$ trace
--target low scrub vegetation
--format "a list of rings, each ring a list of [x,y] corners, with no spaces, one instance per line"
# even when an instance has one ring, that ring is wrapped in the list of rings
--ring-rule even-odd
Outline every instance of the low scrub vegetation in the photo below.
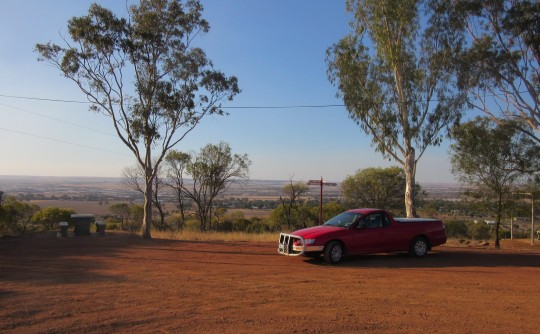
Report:
[[[234,209],[218,208],[214,211],[213,218],[206,230],[201,231],[199,221],[193,212],[186,212],[183,216],[178,212],[168,212],[163,224],[156,222],[153,227],[153,238],[180,240],[231,241],[246,241],[275,242],[280,231],[287,232],[302,228],[318,225],[319,204],[305,201],[296,204],[290,208],[280,204],[263,215],[251,216],[249,209]],[[445,224],[446,232],[449,239],[468,241],[485,241],[494,239],[495,228],[485,222],[489,210],[473,207],[471,202],[447,201],[425,201],[420,211],[421,216],[442,219]],[[72,209],[64,209],[53,207],[43,208],[24,200],[9,196],[4,198],[0,207],[0,237],[8,235],[15,236],[32,232],[59,230],[58,222],[67,221],[72,229],[70,215],[76,212]],[[115,231],[138,232],[142,225],[143,210],[141,206],[131,203],[129,204],[115,204],[110,206],[110,214],[96,216],[96,220],[106,222],[106,231]],[[323,210],[324,214],[323,221],[349,208],[337,201],[324,203]],[[530,238],[530,224],[522,225],[521,220],[514,225],[513,238]],[[509,225],[502,224],[500,234],[501,239],[511,239]],[[527,206],[521,210],[515,210],[519,215],[526,216]],[[398,217],[403,213],[394,212]]]
[[[446,220],[444,224],[446,232],[448,238],[454,239],[479,240],[490,240],[495,238],[495,227],[484,222],[459,220]],[[530,237],[530,230],[522,230],[516,228],[513,233],[512,238],[525,238]],[[505,226],[501,226],[500,237],[504,239],[508,239],[512,236],[510,230]]]
[[[277,242],[278,238],[278,233],[276,232],[254,233],[242,232],[226,232],[228,233],[213,231],[207,232],[203,232],[196,230],[185,230],[181,231],[158,231],[153,233],[153,238],[162,239],[175,240],[198,241],[234,242]]]

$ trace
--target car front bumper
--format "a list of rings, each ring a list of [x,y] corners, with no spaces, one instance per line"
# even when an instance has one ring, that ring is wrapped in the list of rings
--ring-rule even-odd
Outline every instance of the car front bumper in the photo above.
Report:
[[[306,253],[315,252],[322,252],[324,247],[324,246],[309,245],[305,245],[305,241],[303,237],[285,233],[280,233],[280,236],[278,244],[278,253],[288,256],[300,256]],[[295,241],[299,241],[300,245],[294,245]]]

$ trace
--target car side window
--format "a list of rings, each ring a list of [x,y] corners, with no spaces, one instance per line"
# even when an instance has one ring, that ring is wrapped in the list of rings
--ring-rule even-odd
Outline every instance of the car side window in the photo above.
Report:
[[[380,214],[382,218],[382,227],[386,227],[390,226],[390,221],[386,215],[384,214]]]
[[[382,227],[382,219],[381,214],[376,213],[378,214],[372,214],[367,216],[363,218],[363,227],[369,229],[374,228],[378,228]]]

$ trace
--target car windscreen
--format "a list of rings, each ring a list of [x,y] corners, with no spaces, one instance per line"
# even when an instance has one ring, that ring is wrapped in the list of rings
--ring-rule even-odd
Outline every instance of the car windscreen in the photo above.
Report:
[[[324,223],[324,225],[331,226],[344,227],[348,227],[355,222],[358,218],[362,216],[362,214],[358,213],[348,212],[344,212],[332,218]]]

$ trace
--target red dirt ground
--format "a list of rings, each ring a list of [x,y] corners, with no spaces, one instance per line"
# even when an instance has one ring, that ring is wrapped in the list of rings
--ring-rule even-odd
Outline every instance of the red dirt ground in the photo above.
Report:
[[[501,250],[472,248],[439,247],[423,259],[410,258],[404,254],[387,254],[353,257],[336,266],[329,266],[320,261],[278,255],[274,243],[222,242],[197,242],[162,240],[144,240],[134,235],[113,233],[103,236],[56,238],[56,234],[48,233],[0,240],[0,332],[5,333],[248,333],[255,332],[284,333],[539,333],[540,326],[540,247],[517,241],[504,241]]]

